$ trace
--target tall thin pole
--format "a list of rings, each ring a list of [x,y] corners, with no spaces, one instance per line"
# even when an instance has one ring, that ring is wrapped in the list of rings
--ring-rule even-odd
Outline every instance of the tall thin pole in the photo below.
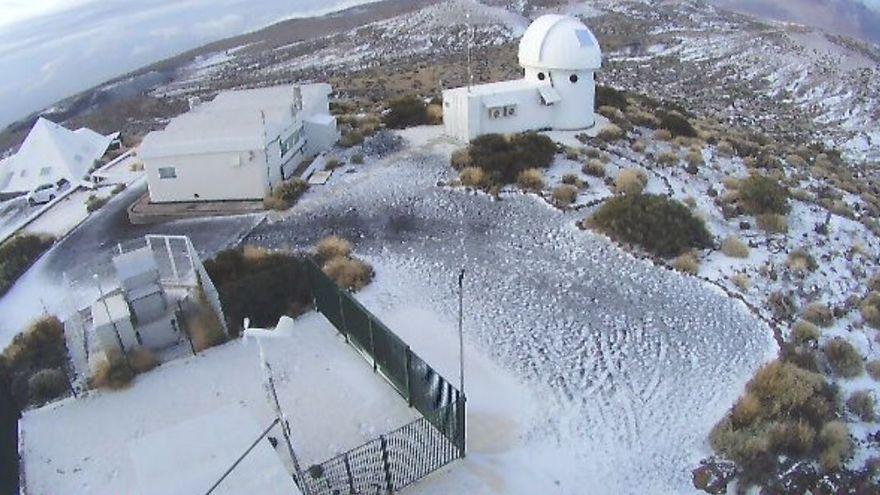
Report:
[[[460,391],[463,396],[465,390],[464,385],[464,352],[463,329],[463,282],[465,270],[461,269],[458,279],[459,291],[459,316],[458,321],[460,360]]]
[[[467,27],[467,89],[468,93],[471,93],[471,88],[473,80],[471,63],[472,39],[472,28],[470,20],[471,16],[469,7],[466,13]]]

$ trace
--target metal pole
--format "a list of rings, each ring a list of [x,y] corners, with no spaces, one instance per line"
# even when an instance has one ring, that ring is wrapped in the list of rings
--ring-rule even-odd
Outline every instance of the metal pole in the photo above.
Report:
[[[471,88],[473,80],[471,64],[471,54],[472,34],[472,30],[470,20],[470,9],[469,7],[466,13],[468,42],[467,40],[467,92],[471,94]]]
[[[465,270],[461,269],[458,279],[459,291],[459,314],[458,323],[460,351],[460,391],[463,396],[465,390],[464,385],[464,353],[463,330],[463,282]]]
[[[271,430],[275,425],[279,423],[280,418],[276,418],[247,449],[224,473],[211,487],[206,493],[205,495],[210,495],[229,475],[260,442]]]

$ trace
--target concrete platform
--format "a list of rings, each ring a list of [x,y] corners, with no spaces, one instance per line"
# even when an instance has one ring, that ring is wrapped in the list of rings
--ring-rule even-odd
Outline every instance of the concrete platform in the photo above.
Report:
[[[128,208],[129,219],[133,225],[143,225],[192,218],[229,216],[265,212],[262,201],[258,200],[236,201],[208,201],[164,203],[151,203],[148,192],[142,196]]]

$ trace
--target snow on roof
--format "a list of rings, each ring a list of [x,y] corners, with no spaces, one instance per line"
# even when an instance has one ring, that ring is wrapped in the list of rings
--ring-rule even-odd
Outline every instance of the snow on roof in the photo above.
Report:
[[[519,46],[519,61],[522,66],[548,69],[579,70],[600,69],[602,56],[598,42],[587,26],[574,17],[561,15],[545,15],[536,19],[524,33]]]
[[[267,425],[259,426],[247,411],[236,405],[231,405],[210,413],[182,422],[168,428],[148,434],[129,443],[129,453],[134,462],[140,494],[188,495],[205,493],[259,436]],[[277,453],[264,438],[212,493],[224,494],[297,495],[301,494]]]
[[[121,294],[110,296],[98,300],[92,305],[91,309],[93,324],[95,328],[114,322],[118,322],[124,319],[129,319],[131,315],[128,305]]]
[[[484,96],[500,94],[509,92],[533,89],[537,89],[539,85],[548,83],[539,83],[525,79],[516,79],[518,80],[503,81],[471,86],[470,90],[466,87],[455,88],[444,91],[445,94],[456,95],[466,93],[476,96]]]
[[[85,179],[94,162],[102,157],[112,141],[112,137],[103,136],[89,129],[81,128],[73,132],[42,117],[37,121],[16,154],[4,162],[0,171],[0,184],[4,193],[17,193],[28,192],[43,184],[52,183],[65,179],[72,183],[76,183]]]
[[[135,250],[115,256],[112,260],[117,276],[122,281],[124,281],[142,274],[158,271],[158,266],[152,251],[149,247],[145,247]]]
[[[262,149],[293,124],[296,117],[295,103],[297,85],[287,85],[274,87],[221,92],[212,101],[201,104],[189,112],[171,120],[164,130],[153,132],[145,137],[139,154],[144,158],[208,152],[253,151]],[[312,110],[328,112],[327,96],[331,90],[328,84],[299,85],[302,96],[304,114],[309,115]]]

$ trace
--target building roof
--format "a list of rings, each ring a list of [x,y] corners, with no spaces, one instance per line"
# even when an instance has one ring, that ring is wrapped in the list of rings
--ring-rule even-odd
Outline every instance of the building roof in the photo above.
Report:
[[[102,157],[113,140],[114,136],[103,136],[89,129],[83,128],[72,131],[41,117],[36,122],[17,153],[5,161],[0,169],[0,191],[7,193],[17,193],[28,192],[43,184],[57,182],[63,178],[74,184],[85,179],[90,169],[96,161]]]
[[[112,260],[118,279],[124,281],[146,273],[158,273],[158,265],[151,249],[147,246],[115,256]]]
[[[117,294],[112,296],[107,296],[102,299],[99,299],[92,305],[91,310],[94,328],[96,328],[112,323],[130,319],[131,315],[128,305],[121,294]]]
[[[536,19],[528,28],[521,39],[519,49],[519,62],[524,67],[565,70],[595,70],[601,67],[602,54],[597,40],[587,26],[574,17],[561,15],[545,15]]]
[[[304,110],[321,106],[322,101],[329,93],[329,84],[317,84],[298,86],[290,85],[265,88],[220,92],[212,101],[197,106],[187,113],[172,119],[164,130],[150,133],[144,138],[139,155],[145,158],[211,152],[254,151],[262,149],[294,123],[297,112],[295,108],[296,89],[300,88]]]

